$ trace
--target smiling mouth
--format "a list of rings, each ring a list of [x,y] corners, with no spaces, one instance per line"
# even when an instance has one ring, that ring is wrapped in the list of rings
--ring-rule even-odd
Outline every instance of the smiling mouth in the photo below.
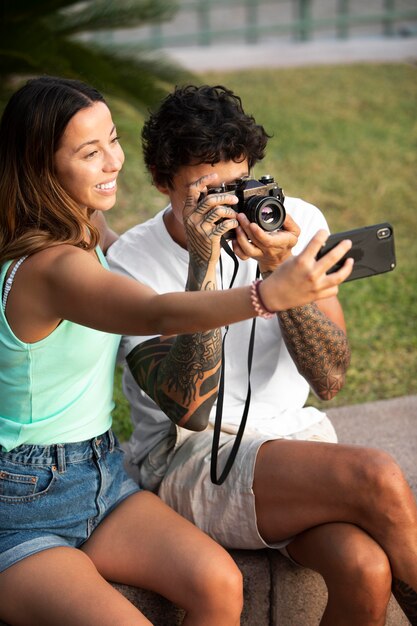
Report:
[[[112,181],[107,183],[101,184],[96,185],[96,188],[102,190],[111,190],[115,188],[116,186],[116,179]]]

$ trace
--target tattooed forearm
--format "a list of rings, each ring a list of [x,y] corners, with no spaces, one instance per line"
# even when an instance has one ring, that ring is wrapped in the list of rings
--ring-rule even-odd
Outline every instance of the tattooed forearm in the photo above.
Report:
[[[410,622],[411,626],[417,626],[417,592],[403,581],[394,577],[392,585],[392,591],[398,603]]]
[[[350,362],[350,350],[345,333],[325,315],[318,308],[314,303],[278,313],[279,322],[288,349],[299,371],[306,379],[315,393],[323,400],[331,400],[343,386],[346,372]]]
[[[160,407],[173,422],[192,430],[202,430],[207,426],[210,410],[216,398],[221,359],[221,331],[217,330],[180,336],[174,338],[152,339],[134,348],[126,359],[133,376],[140,386]]]
[[[189,267],[188,290],[207,289],[206,278],[213,251],[213,242],[208,232],[203,227],[205,212],[203,204],[196,207],[184,222],[187,238],[187,247],[190,261]],[[195,224],[194,219],[197,215],[199,219]]]
[[[207,273],[212,249],[210,240],[201,238],[195,231],[187,232],[187,242],[190,259],[189,278],[192,282],[191,288],[198,289],[205,288],[204,279]]]

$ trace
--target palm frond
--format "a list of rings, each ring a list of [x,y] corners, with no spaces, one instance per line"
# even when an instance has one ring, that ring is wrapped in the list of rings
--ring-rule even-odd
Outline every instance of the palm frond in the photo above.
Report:
[[[44,16],[63,9],[69,6],[77,4],[74,0],[13,0],[13,3],[8,0],[0,0],[0,24],[4,19],[8,23],[19,23],[33,19],[37,20]]]
[[[20,76],[48,74],[77,78],[91,83],[105,93],[123,98],[140,108],[148,107],[161,98],[174,84],[191,78],[190,74],[165,58],[139,46],[111,44],[105,46],[91,35],[95,30],[119,28],[127,25],[131,27],[167,17],[175,9],[175,3],[165,0],[88,0],[81,2],[74,0],[22,0],[0,0],[0,101],[4,100],[5,95]]]
[[[119,0],[115,2],[111,0],[91,0],[80,4],[80,8],[74,7],[68,8],[60,13],[49,16],[48,23],[56,31],[69,34],[90,31],[96,31],[123,28],[130,28],[142,26],[148,23],[154,23],[170,19],[177,9],[176,2],[164,0]]]

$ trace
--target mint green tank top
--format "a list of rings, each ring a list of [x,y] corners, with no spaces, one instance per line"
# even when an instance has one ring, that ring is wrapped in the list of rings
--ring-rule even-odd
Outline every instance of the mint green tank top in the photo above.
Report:
[[[2,306],[0,308],[0,446],[8,451],[22,444],[46,445],[82,441],[100,435],[111,427],[111,412],[113,408],[113,381],[116,358],[120,336],[95,330],[64,320],[59,325],[50,335],[35,343],[24,343],[15,336],[8,323]],[[7,262],[0,269],[0,289],[2,293],[6,274],[11,262]],[[109,268],[101,250],[97,247],[96,251],[102,266]]]

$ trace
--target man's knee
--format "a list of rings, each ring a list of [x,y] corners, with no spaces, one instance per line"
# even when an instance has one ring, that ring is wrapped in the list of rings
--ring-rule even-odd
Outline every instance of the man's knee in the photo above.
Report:
[[[350,578],[358,581],[361,587],[366,588],[373,588],[386,589],[388,593],[391,588],[391,570],[388,558],[378,544],[360,541],[353,541],[351,547],[349,554],[344,561],[344,565],[345,571],[349,572]]]
[[[360,500],[360,506],[365,508],[368,515],[376,515],[379,519],[381,524],[395,524],[399,518],[403,518],[405,508],[411,503],[412,495],[407,482],[401,469],[392,456],[384,451],[375,449],[363,449],[359,454],[355,466],[355,472],[356,476],[354,481],[355,487],[362,496]]]
[[[349,608],[353,616],[357,616],[357,620],[366,618],[366,623],[381,620],[386,611],[390,597],[392,577],[390,564],[387,556],[377,543],[369,540],[366,535],[354,535],[348,549],[345,553],[340,564],[341,573],[328,577],[327,582],[330,594],[338,602]]]

